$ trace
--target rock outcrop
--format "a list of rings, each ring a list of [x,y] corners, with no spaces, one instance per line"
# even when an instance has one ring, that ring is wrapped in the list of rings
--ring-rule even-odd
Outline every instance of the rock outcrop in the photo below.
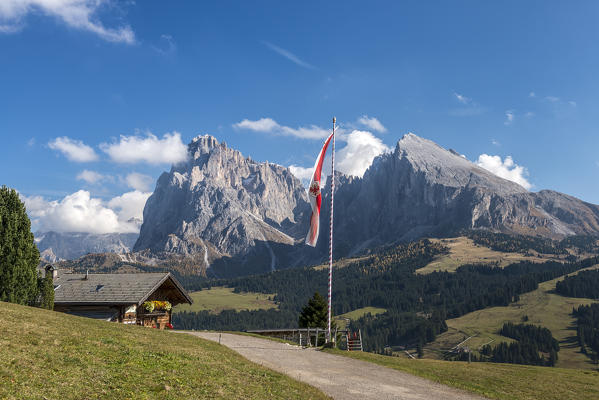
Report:
[[[287,168],[267,162],[257,163],[209,135],[194,138],[188,148],[189,157],[186,162],[173,166],[169,173],[163,173],[158,180],[155,191],[148,200],[144,209],[144,219],[139,238],[134,247],[135,251],[147,249],[155,253],[170,252],[192,256],[209,266],[216,260],[231,260],[230,263],[247,263],[255,257],[267,262],[270,269],[276,269],[281,255],[293,247],[296,238],[306,225],[308,206],[306,193],[300,182]]]

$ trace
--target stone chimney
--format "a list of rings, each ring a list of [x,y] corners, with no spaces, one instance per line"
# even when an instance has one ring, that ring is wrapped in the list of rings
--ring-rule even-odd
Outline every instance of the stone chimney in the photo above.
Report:
[[[58,276],[58,268],[57,268],[50,264],[47,264],[44,269],[45,269],[46,277],[49,272],[51,275],[53,280],[55,280]]]

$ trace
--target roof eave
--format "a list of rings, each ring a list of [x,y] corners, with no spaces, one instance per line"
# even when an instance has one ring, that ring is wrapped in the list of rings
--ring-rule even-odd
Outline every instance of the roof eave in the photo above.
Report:
[[[142,298],[138,303],[139,306],[151,296],[166,280],[170,278],[179,291],[184,297],[188,301],[189,305],[193,303],[193,301],[187,292],[174,276],[168,271],[163,278],[144,296]]]

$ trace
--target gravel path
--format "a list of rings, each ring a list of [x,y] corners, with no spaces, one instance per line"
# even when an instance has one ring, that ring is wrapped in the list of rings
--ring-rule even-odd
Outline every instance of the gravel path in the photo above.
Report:
[[[445,399],[484,399],[477,396],[402,372],[367,362],[321,352],[311,348],[306,348],[248,336],[222,333],[221,343],[254,362],[285,374],[293,378],[316,387],[335,399],[355,399],[359,400],[374,399],[414,399],[422,400]],[[219,341],[219,333],[206,332],[186,332],[206,339]]]

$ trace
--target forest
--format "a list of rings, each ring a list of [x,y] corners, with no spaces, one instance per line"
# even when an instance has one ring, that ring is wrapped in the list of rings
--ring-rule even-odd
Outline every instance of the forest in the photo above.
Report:
[[[573,310],[573,314],[576,318],[577,328],[577,337],[582,353],[583,353],[590,357],[595,364],[599,364],[599,304],[595,303],[587,306],[580,306],[576,309]]]
[[[447,251],[444,247],[426,240],[422,240],[393,247],[334,271],[333,278],[333,313],[337,315],[353,310],[369,306],[385,308],[387,312],[373,317],[368,315],[351,323],[351,329],[363,329],[365,350],[381,352],[388,346],[403,346],[429,342],[446,329],[445,319],[458,317],[472,311],[492,306],[504,306],[519,299],[519,295],[536,289],[539,283],[592,265],[599,260],[594,258],[574,263],[563,263],[552,261],[541,263],[520,262],[503,268],[481,265],[469,265],[458,268],[456,272],[436,272],[425,275],[414,274],[415,270],[427,264],[437,255]],[[297,327],[299,312],[315,292],[327,293],[327,269],[306,268],[283,270],[267,274],[226,280],[216,280],[202,283],[203,287],[218,286],[231,287],[240,292],[276,293],[274,299],[279,305],[279,311],[264,311],[212,314],[206,312],[196,313],[191,312],[175,315],[174,324],[187,329],[232,329],[285,328]]]
[[[581,253],[597,253],[599,249],[597,237],[582,235],[578,235],[570,236],[559,241],[549,239],[540,237],[520,235],[515,235],[492,232],[484,230],[469,230],[462,233],[478,244],[487,247],[497,251],[510,252],[514,252],[526,254],[532,250],[538,253],[558,255],[564,255],[569,254],[568,249],[575,249]],[[568,256],[568,260],[574,260],[574,256]]]
[[[582,271],[575,275],[567,277],[563,280],[556,283],[556,292],[564,296],[582,298],[599,299],[599,270],[592,270],[588,271]]]
[[[506,363],[545,366],[554,366],[558,358],[559,346],[558,342],[552,335],[550,330],[544,327],[527,324],[521,324],[505,323],[498,333],[509,338],[517,340],[511,343],[502,342],[494,346],[488,345],[483,346],[479,356],[462,352],[449,358],[461,361],[487,362]]]

